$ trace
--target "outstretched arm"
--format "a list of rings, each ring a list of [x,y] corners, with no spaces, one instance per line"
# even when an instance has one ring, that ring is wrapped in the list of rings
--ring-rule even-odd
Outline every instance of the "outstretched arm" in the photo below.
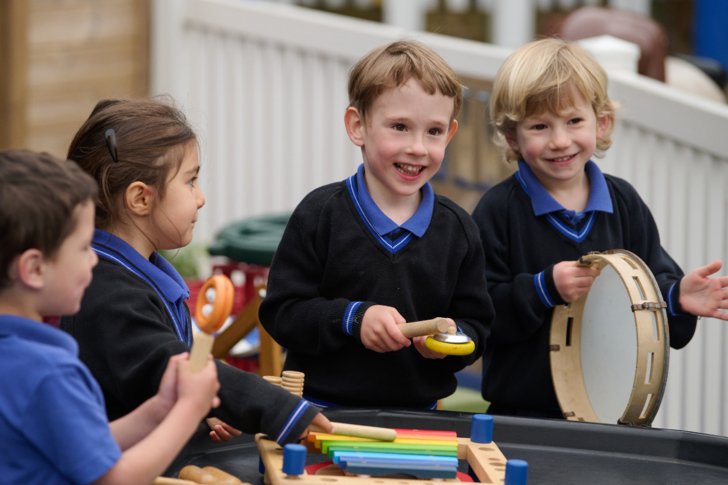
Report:
[[[699,316],[711,317],[724,320],[728,320],[728,276],[722,276],[710,277],[722,269],[722,262],[717,260],[695,269],[682,278],[680,285],[680,297],[679,302],[683,311]]]
[[[114,483],[147,483],[162,472],[172,461],[197,428],[199,423],[212,407],[219,405],[217,394],[219,387],[215,365],[210,357],[205,368],[194,373],[185,353],[184,355],[171,358],[161,383],[158,394],[152,398],[160,401],[158,408],[142,405],[140,411],[132,412],[132,416],[121,418],[112,424],[112,431],[118,437],[120,421],[124,423],[123,428],[134,428],[134,432],[127,432],[121,439],[127,442],[121,458],[105,475],[95,482],[99,484]],[[157,424],[153,423],[160,418],[158,411],[165,406],[168,410]]]

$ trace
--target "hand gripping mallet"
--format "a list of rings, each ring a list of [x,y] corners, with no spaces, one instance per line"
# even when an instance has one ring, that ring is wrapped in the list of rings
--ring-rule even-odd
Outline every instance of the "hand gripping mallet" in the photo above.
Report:
[[[438,317],[433,319],[399,324],[399,328],[407,338],[411,338],[419,336],[427,336],[425,342],[425,346],[431,350],[444,354],[451,355],[468,355],[475,351],[475,345],[472,339],[449,324],[448,320],[442,317]]]
[[[196,322],[201,331],[196,333],[190,354],[190,364],[193,372],[201,370],[206,364],[214,342],[214,334],[224,323],[231,313],[234,299],[234,286],[228,277],[218,274],[210,277],[203,286],[198,296],[195,311]]]

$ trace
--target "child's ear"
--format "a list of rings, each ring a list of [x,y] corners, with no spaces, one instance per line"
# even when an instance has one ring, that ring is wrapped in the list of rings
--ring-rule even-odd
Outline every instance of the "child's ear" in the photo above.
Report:
[[[449,143],[452,139],[458,130],[459,126],[459,125],[456,119],[453,119],[450,124],[450,125],[447,136],[447,141],[448,145]]]
[[[11,279],[15,279],[25,286],[37,290],[44,288],[45,258],[40,250],[32,248],[25,251],[19,255],[14,265],[11,265],[10,275]]]
[[[601,139],[605,136],[609,129],[612,125],[614,121],[614,114],[608,114],[597,117],[597,139]]]
[[[511,149],[512,150],[517,153],[520,153],[518,143],[516,139],[514,134],[504,134],[504,137],[508,145]]]
[[[133,214],[141,216],[148,215],[151,211],[153,203],[154,193],[148,185],[140,181],[135,181],[128,186],[124,195],[125,205]]]
[[[364,120],[359,112],[356,108],[350,106],[346,109],[344,120],[347,133],[351,141],[357,146],[361,147],[364,143],[363,133],[365,128],[364,124]]]

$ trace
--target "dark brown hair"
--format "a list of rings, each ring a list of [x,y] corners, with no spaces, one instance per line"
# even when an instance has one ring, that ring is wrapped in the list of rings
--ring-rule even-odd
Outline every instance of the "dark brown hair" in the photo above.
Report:
[[[187,143],[196,141],[196,136],[183,113],[165,99],[144,99],[140,100],[103,100],[99,102],[76,134],[68,149],[68,158],[75,161],[99,183],[99,193],[96,203],[96,226],[105,229],[118,220],[121,209],[120,198],[128,186],[137,180],[154,187],[163,195],[168,175],[179,169]]]
[[[74,163],[57,158],[47,153],[40,153],[24,150],[0,150],[0,289],[10,285],[9,270],[14,259],[28,249],[39,249],[46,258],[53,258],[66,238],[75,228],[77,221],[75,210],[82,203],[93,200],[97,193],[96,183]]]

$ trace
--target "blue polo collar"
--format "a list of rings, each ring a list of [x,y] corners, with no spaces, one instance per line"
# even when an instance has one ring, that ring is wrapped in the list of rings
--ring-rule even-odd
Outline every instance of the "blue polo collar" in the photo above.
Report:
[[[187,313],[185,301],[189,295],[189,290],[184,280],[169,262],[157,252],[153,252],[148,260],[125,241],[110,233],[99,229],[95,229],[92,245],[100,258],[116,263],[139,277],[152,287],[165,305],[174,323],[178,338],[191,346],[191,336],[188,313]]]
[[[68,334],[50,325],[14,315],[4,314],[0,316],[0,338],[15,336],[25,340],[36,342],[45,345],[61,348],[74,355],[78,355],[78,346],[75,340]]]
[[[550,195],[528,166],[523,160],[518,160],[519,170],[515,175],[531,200],[534,215],[539,216],[552,213],[573,212],[566,209]],[[597,164],[590,160],[585,166],[585,170],[590,183],[590,195],[584,213],[599,211],[609,213],[613,213],[613,207],[607,184],[604,176]]]
[[[398,229],[404,229],[410,233],[418,237],[422,237],[425,233],[431,221],[434,205],[434,192],[428,181],[421,189],[422,199],[418,208],[412,216],[400,226],[399,226],[382,212],[376,204],[368,191],[364,176],[364,165],[362,164],[358,167],[356,175],[356,197],[360,203],[363,214],[375,233],[381,236],[384,236]]]

